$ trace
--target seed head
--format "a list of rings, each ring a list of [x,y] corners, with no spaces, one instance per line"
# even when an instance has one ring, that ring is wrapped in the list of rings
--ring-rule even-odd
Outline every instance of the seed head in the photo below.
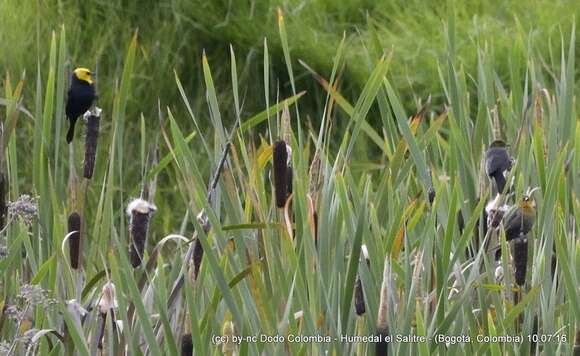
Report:
[[[30,196],[26,194],[22,194],[16,201],[8,203],[8,211],[11,216],[18,217],[22,219],[27,226],[31,226],[34,220],[38,215],[37,199]]]
[[[181,356],[193,356],[193,352],[192,335],[189,333],[187,334],[182,335],[181,340]]]
[[[130,202],[127,208],[127,213],[130,217],[130,225],[131,241],[129,249],[131,263],[134,268],[138,267],[141,263],[147,236],[150,216],[156,210],[156,206],[140,198],[138,198]]]
[[[277,208],[283,208],[286,202],[286,200],[289,194],[289,177],[291,182],[291,171],[289,176],[288,170],[291,157],[291,148],[289,151],[289,147],[284,141],[280,140],[274,144],[273,153],[273,161],[274,183],[276,202]]]
[[[515,275],[515,281],[517,285],[521,286],[525,283],[527,266],[528,252],[528,243],[526,237],[522,237],[514,239],[513,254],[514,265]]]
[[[81,218],[79,214],[74,212],[69,215],[68,221],[69,241],[69,252],[71,267],[74,269],[78,269],[79,265],[80,255],[80,240],[81,222]]]
[[[116,309],[118,306],[116,295],[116,289],[113,283],[109,281],[103,286],[101,296],[98,305],[99,312],[102,314],[106,314],[108,311]]]
[[[355,293],[354,297],[355,303],[355,311],[358,316],[362,316],[366,311],[365,300],[364,291],[362,287],[362,282],[359,274],[357,277],[355,284]]]
[[[99,133],[100,120],[101,108],[96,107],[86,115],[87,123],[87,128],[85,142],[85,150],[84,167],[83,176],[88,179],[92,178],[95,162],[96,153],[97,149],[97,144]]]

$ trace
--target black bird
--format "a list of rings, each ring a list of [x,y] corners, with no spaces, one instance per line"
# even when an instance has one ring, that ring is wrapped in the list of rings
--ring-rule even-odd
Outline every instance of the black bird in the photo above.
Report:
[[[519,204],[508,211],[503,220],[504,227],[506,238],[509,241],[513,240],[519,237],[523,237],[529,233],[534,225],[536,212],[535,209],[535,203],[531,195],[527,194],[523,198]]]
[[[70,124],[66,137],[67,143],[69,143],[73,140],[74,134],[74,128],[79,116],[83,115],[91,106],[96,96],[91,71],[86,68],[76,68],[73,72],[66,105],[66,114]]]
[[[512,166],[512,159],[507,150],[507,144],[501,140],[495,140],[490,145],[490,146],[486,152],[485,165],[486,174],[491,178],[493,177],[497,185],[498,193],[502,193],[504,189],[506,182],[503,172],[511,170]]]

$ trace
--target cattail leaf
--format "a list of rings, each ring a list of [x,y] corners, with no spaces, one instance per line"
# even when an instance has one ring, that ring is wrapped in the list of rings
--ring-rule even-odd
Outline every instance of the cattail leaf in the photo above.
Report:
[[[163,157],[155,166],[151,168],[150,172],[145,177],[144,181],[148,181],[165,169],[173,160],[173,156],[171,152]],[[193,131],[188,136],[184,138],[185,143],[188,144],[193,140],[193,138],[197,136],[197,132]],[[175,154],[177,155],[181,153],[179,146],[175,148]]]
[[[147,312],[141,295],[134,280],[127,272],[131,270],[125,258],[120,258],[122,265],[126,265],[126,269],[122,267],[118,269],[120,280],[125,290],[125,291],[135,307],[142,331],[150,351],[154,355],[161,356],[162,354],[160,347],[156,340],[150,318]],[[119,305],[120,309],[123,306]]]
[[[506,315],[503,320],[502,325],[509,325],[513,323],[516,319],[525,309],[528,305],[533,303],[537,297],[541,290],[539,286],[533,286],[526,294]]]
[[[362,205],[357,218],[356,228],[353,239],[344,287],[343,298],[341,323],[346,326],[352,309],[351,306],[354,289],[354,287],[359,261],[362,242],[365,229],[366,229],[368,216],[367,217],[366,205]],[[369,181],[367,181],[367,185],[365,189],[365,197],[368,196],[369,190]]]
[[[567,291],[568,291],[567,295],[570,299],[570,305],[576,319],[576,320],[580,320],[580,297],[577,292],[578,284],[578,277],[573,274],[573,261],[570,261],[568,255],[568,249],[574,246],[568,247],[568,243],[563,236],[555,235],[554,241],[556,248],[556,254],[558,261],[558,263],[561,267],[560,271],[561,271]],[[576,255],[575,254],[576,262],[576,267],[578,264],[580,253],[580,244],[577,240],[575,243]]]
[[[356,103],[351,116],[351,123],[353,126],[352,133],[346,153],[346,160],[348,161],[358,137],[360,131],[368,113],[381,87],[381,84],[387,73],[392,56],[392,50],[387,58],[383,57],[379,62],[371,74]]]
[[[204,77],[206,88],[206,97],[210,111],[210,117],[218,139],[216,147],[222,147],[227,141],[225,129],[224,129],[221,116],[217,99],[217,95],[215,89],[211,72],[207,58],[205,52],[204,52],[202,56],[202,64]],[[217,151],[216,155],[220,153]]]
[[[56,257],[57,256],[53,255],[50,257],[39,267],[37,272],[31,280],[30,284],[36,285],[34,284],[40,284],[44,279],[50,271],[50,270],[56,266]]]
[[[487,312],[487,320],[489,336],[498,336],[498,335],[491,312]],[[494,356],[499,356],[501,355],[501,351],[499,347],[498,343],[492,342],[491,344],[490,342],[491,354]]]
[[[289,106],[297,102],[306,92],[302,91],[295,95],[283,100],[278,103],[271,106],[267,109],[251,117],[243,122],[240,127],[240,131],[244,132],[256,126],[266,120],[269,116],[273,115],[282,110],[285,106]]]
[[[535,158],[540,186],[543,192],[547,191],[546,190],[546,182],[545,159],[546,155],[544,151],[544,143],[543,139],[544,135],[542,126],[536,122],[534,126],[534,130],[533,141]]]
[[[407,144],[412,157],[415,163],[419,177],[420,177],[426,191],[428,186],[432,186],[424,156],[420,151],[411,129],[407,121],[407,118],[403,108],[390,83],[387,79],[384,79],[384,84],[398,124],[399,129]]]

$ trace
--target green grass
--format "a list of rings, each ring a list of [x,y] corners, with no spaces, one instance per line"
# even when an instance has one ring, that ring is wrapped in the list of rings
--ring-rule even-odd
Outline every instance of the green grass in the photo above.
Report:
[[[406,335],[530,335],[536,317],[540,334],[560,334],[568,338],[537,345],[536,354],[570,354],[580,318],[579,275],[580,166],[575,31],[570,18],[578,9],[559,2],[549,9],[543,1],[528,9],[509,1],[507,13],[520,14],[518,27],[498,15],[504,8],[479,3],[480,20],[461,2],[455,8],[366,4],[371,17],[358,13],[359,3],[349,2],[340,7],[322,1],[300,7],[286,2],[276,18],[276,2],[232,9],[230,18],[215,29],[222,3],[151,2],[148,16],[141,7],[114,2],[83,9],[64,2],[54,6],[6,1],[0,7],[11,9],[10,26],[0,26],[0,43],[7,72],[0,97],[0,114],[4,127],[0,170],[7,175],[10,202],[27,193],[37,198],[37,213],[30,224],[12,214],[0,240],[7,253],[1,260],[0,304],[16,307],[16,320],[5,311],[0,317],[0,338],[16,355],[25,353],[24,333],[38,337],[29,350],[38,354],[92,354],[98,345],[100,291],[107,281],[115,283],[118,301],[114,317],[123,323],[122,333],[115,330],[109,313],[104,329],[104,348],[112,354],[176,354],[184,330],[191,330],[196,354],[221,354],[222,348],[210,342],[231,319],[238,335],[329,335],[331,343],[241,343],[238,354],[365,354],[373,351],[372,344],[340,343],[340,335],[374,334],[385,262],[390,268],[388,321],[390,333]],[[493,138],[495,104],[501,133],[511,144],[515,196],[506,197],[511,205],[530,187],[536,187],[537,219],[532,233],[527,278],[519,304],[513,304],[513,274],[504,243],[504,282],[494,280],[495,264],[480,245],[474,261],[464,255],[490,193],[489,180],[480,177],[481,154]],[[67,124],[62,115],[70,67],[85,61],[98,72],[99,104],[104,109],[94,179],[81,179],[83,144],[79,138],[70,149],[62,137]],[[144,267],[132,269],[128,259],[129,227],[126,204],[146,190],[158,209],[152,217]],[[533,347],[525,336],[522,344],[456,343],[391,344],[392,354],[527,354]],[[275,208],[270,172],[273,140],[290,137],[295,188],[288,211]],[[66,240],[68,215],[75,210],[83,216],[81,271],[70,270]],[[199,277],[192,281],[186,256],[193,235],[205,250]],[[353,287],[358,273],[364,286],[367,313],[360,318],[353,312]],[[231,136],[231,151],[212,198],[208,199],[208,184]],[[49,292],[45,295],[17,297],[24,284],[38,285]],[[211,46],[203,57],[200,49],[214,41],[233,41],[233,50]],[[408,119],[430,94],[433,99],[424,116]],[[318,216],[318,242],[314,243],[311,201]],[[361,243],[368,247],[371,264],[359,263]],[[82,320],[71,306],[74,298],[89,312]],[[212,226],[208,233],[196,218],[202,210]],[[461,234],[455,218],[461,210],[466,228]],[[181,289],[170,299],[181,273],[186,276]],[[558,262],[554,279],[550,269],[553,250]],[[315,78],[297,60],[302,60],[322,77]],[[182,36],[173,36],[173,29],[193,28]],[[429,187],[437,193],[432,205],[428,202]],[[319,169],[310,169],[316,154],[320,160]],[[289,119],[291,132],[282,132]],[[30,31],[20,36],[25,23]],[[343,42],[341,31],[350,30]]]

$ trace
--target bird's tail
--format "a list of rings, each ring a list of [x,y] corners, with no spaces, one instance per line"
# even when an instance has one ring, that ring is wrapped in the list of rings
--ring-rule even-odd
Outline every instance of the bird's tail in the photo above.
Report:
[[[506,184],[506,180],[503,174],[503,172],[499,170],[492,174],[492,175],[496,183],[498,191],[499,194],[503,193],[504,188]]]
[[[69,145],[72,141],[74,137],[74,129],[76,122],[76,120],[71,120],[70,122],[70,126],[66,136],[66,140]]]

